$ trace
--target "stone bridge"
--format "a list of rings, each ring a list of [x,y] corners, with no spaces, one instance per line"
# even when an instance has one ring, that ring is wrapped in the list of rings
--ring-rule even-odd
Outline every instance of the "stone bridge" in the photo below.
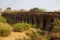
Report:
[[[8,23],[13,24],[22,22],[26,22],[32,24],[37,24],[40,29],[44,28],[48,29],[46,28],[49,28],[51,23],[54,22],[54,18],[58,18],[56,17],[60,18],[60,12],[3,12],[2,15],[3,17],[7,18],[8,22]]]

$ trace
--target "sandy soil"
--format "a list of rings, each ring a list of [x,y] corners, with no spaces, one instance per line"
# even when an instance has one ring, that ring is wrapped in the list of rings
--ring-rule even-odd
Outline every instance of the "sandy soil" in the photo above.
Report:
[[[24,33],[15,32],[11,32],[11,34],[7,37],[0,37],[0,40],[14,40],[18,38],[20,38],[27,37],[25,33],[23,32]]]

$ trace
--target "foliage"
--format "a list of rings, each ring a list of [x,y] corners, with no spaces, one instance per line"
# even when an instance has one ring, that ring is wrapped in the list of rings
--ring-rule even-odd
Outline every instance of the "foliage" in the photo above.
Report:
[[[7,21],[4,17],[0,17],[0,22],[6,23]]]
[[[37,35],[36,32],[32,31],[30,31],[25,34],[31,38],[31,40],[35,40]]]
[[[7,27],[5,30],[5,28],[1,30],[1,36],[3,36],[4,37],[9,35],[10,33],[10,31]]]
[[[60,19],[59,18],[55,18],[55,24],[54,29],[56,32],[60,32]]]
[[[37,28],[38,27],[37,24],[31,24],[32,26],[32,28]]]
[[[2,8],[0,8],[0,12],[2,12]]]
[[[14,31],[21,32],[27,30],[29,30],[31,28],[31,24],[23,23],[16,23],[14,26]]]
[[[53,24],[52,22],[47,30],[48,31],[50,32],[53,31],[55,25],[54,21]]]
[[[50,33],[50,31],[55,32],[60,32],[60,19],[59,18],[55,18],[54,20],[55,21],[51,23],[49,28],[47,29]]]
[[[10,32],[10,28],[6,26],[4,26],[0,24],[0,36],[7,37],[5,36],[9,36]]]
[[[9,7],[8,7],[3,11],[7,12],[11,12],[11,8]]]
[[[36,7],[32,9],[30,9],[30,12],[46,12],[46,10],[44,9],[40,9]]]
[[[55,32],[60,32],[60,26],[55,26],[54,28]]]
[[[43,35],[44,37],[45,33],[44,31],[38,31],[36,32],[40,35]]]
[[[30,40],[43,40],[44,39],[45,40],[47,38],[43,38],[46,36],[39,35],[36,31],[32,31],[32,30],[26,33],[26,35],[30,37]]]

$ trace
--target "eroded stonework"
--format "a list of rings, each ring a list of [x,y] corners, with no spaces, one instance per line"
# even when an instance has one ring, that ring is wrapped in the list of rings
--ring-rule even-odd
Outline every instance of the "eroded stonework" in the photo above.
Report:
[[[54,18],[58,17],[59,19],[60,17],[60,12],[3,12],[2,15],[3,17],[7,18],[8,22],[8,23],[13,24],[23,22],[25,22],[33,24],[37,24],[40,29],[44,28],[48,29],[46,28],[49,28],[51,23],[54,22]]]

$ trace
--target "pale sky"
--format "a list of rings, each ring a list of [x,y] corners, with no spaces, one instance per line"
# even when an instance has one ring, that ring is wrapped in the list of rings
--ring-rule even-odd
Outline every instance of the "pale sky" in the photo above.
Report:
[[[48,10],[46,11],[50,11],[54,10],[52,11],[56,10],[60,10],[60,0],[0,0],[0,8],[5,9],[8,7],[11,7],[13,9],[30,9],[36,7],[40,8],[43,9],[41,8]]]

